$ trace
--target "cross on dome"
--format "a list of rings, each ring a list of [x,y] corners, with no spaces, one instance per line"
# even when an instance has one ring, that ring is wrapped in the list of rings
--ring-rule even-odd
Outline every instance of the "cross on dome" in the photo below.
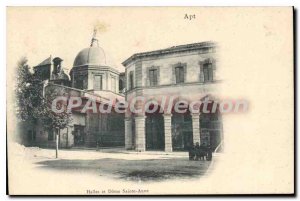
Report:
[[[99,47],[99,45],[97,37],[97,30],[95,26],[93,32],[93,38],[92,36],[90,47]]]

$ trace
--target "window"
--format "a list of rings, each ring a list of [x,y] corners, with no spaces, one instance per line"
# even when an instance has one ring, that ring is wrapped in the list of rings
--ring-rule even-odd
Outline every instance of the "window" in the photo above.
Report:
[[[134,81],[133,76],[133,72],[130,72],[129,79],[129,90],[133,89],[134,88],[133,81]]]
[[[182,66],[178,66],[180,67],[176,67],[175,70],[176,79],[176,83],[183,83],[184,81],[184,67]]]
[[[111,90],[114,92],[116,92],[116,79],[117,78],[113,77],[111,79]]]
[[[157,69],[152,69],[150,70],[149,71],[149,80],[150,86],[157,86],[157,80],[158,82],[157,75]]]
[[[119,79],[119,91],[123,91],[124,87],[124,84],[122,79]]]
[[[206,63],[205,65],[204,63],[203,70],[204,78],[204,82],[214,81],[213,80],[213,72],[212,63]]]
[[[102,90],[102,76],[101,75],[98,75],[94,76],[94,90]]]

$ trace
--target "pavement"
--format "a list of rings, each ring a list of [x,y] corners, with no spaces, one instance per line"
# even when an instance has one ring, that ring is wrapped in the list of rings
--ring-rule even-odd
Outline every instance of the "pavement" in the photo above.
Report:
[[[42,170],[65,173],[70,173],[91,174],[99,177],[107,177],[114,179],[129,181],[141,181],[145,182],[152,181],[160,181],[171,180],[180,178],[186,180],[203,177],[210,172],[215,162],[219,157],[215,154],[212,161],[189,161],[187,152],[170,152],[154,151],[138,152],[125,150],[121,148],[115,149],[101,149],[97,151],[96,150],[78,149],[67,149],[59,150],[58,154],[58,158],[55,158],[55,149],[44,149],[36,147],[25,147],[21,145],[16,145],[14,151],[15,156],[30,163],[37,169]]]

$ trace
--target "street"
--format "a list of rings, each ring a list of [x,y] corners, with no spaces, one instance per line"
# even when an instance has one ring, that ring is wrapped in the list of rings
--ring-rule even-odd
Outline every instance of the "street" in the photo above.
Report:
[[[132,151],[127,151],[119,149],[104,149],[99,151],[93,150],[83,150],[77,149],[59,150],[59,155],[58,159],[55,159],[55,149],[43,149],[35,147],[25,147],[18,144],[19,151],[23,152],[29,162],[31,160],[33,165],[42,170],[53,170],[63,172],[92,174],[100,177],[102,176],[109,177],[113,179],[118,179],[130,181],[141,181],[145,182],[150,181],[161,181],[181,178],[182,179],[197,179],[206,173],[211,164],[211,161],[188,161],[188,152],[174,152],[170,153],[160,152],[146,152],[140,153]]]

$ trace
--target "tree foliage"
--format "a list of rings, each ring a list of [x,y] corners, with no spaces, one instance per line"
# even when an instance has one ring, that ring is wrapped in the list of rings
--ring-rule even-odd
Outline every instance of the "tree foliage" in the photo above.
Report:
[[[44,81],[34,74],[30,72],[30,68],[27,63],[27,59],[22,57],[18,63],[16,75],[16,86],[15,90],[16,100],[16,112],[17,116],[20,121],[30,121],[35,124],[39,119],[45,128],[52,129],[62,129],[66,127],[70,123],[71,119],[71,114],[67,113],[66,110],[62,113],[58,114],[52,111],[51,108],[52,100],[57,96],[61,94],[62,89],[58,88],[57,90],[48,90],[45,95]],[[60,105],[64,107],[64,105]]]
[[[71,115],[71,113],[67,112],[67,103],[62,102],[56,105],[57,109],[59,109],[63,108],[63,112],[59,113],[54,112],[51,108],[52,102],[57,96],[68,96],[68,94],[64,92],[64,88],[54,87],[56,88],[49,87],[46,91],[43,104],[45,106],[41,107],[40,114],[41,120],[46,128],[52,128],[61,129],[66,128],[68,124],[70,124],[72,120]]]
[[[16,85],[15,89],[16,105],[16,113],[19,120],[24,121],[31,121],[35,122],[38,117],[38,111],[39,105],[42,101],[43,97],[42,96],[42,83],[30,72],[30,68],[27,63],[27,59],[25,57],[20,59],[18,63],[16,75]]]

